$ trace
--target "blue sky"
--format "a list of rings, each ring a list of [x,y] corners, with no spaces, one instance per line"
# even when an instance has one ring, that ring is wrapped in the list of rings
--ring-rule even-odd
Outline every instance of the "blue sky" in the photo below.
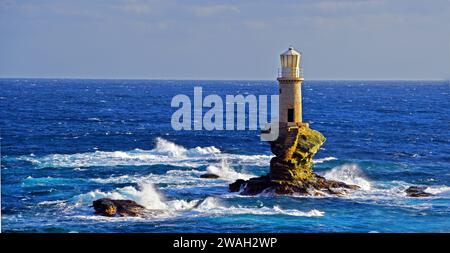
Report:
[[[0,0],[0,77],[53,77],[86,78],[193,79],[275,79],[279,62],[278,55],[291,44],[304,54],[302,62],[306,79],[450,79],[450,0],[349,0],[263,1],[251,0],[229,1],[147,0],[127,0],[119,1],[103,0],[51,1],[47,0],[31,1]]]

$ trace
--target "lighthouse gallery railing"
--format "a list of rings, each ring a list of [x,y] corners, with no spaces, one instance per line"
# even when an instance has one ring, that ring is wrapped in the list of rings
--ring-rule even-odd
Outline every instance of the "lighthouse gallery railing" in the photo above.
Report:
[[[304,76],[303,68],[279,68],[278,71],[278,76],[279,78],[284,77],[296,77],[303,78]]]

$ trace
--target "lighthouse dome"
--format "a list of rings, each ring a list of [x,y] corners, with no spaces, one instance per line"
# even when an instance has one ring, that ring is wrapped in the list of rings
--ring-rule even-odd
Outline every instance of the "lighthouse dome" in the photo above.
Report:
[[[281,54],[281,56],[288,56],[295,55],[299,56],[300,54],[300,53],[296,51],[293,47],[289,47],[288,50]]]
[[[299,77],[299,67],[301,58],[301,54],[294,49],[293,47],[289,47],[288,50],[280,55],[281,67],[281,76],[284,77]]]

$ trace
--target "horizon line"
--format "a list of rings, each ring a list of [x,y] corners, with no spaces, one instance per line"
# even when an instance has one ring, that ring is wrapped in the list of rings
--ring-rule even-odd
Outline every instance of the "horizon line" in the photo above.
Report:
[[[202,79],[194,79],[188,78],[184,79],[176,78],[111,78],[89,77],[4,77],[0,76],[0,79],[49,79],[72,80],[113,80],[136,81],[277,81],[276,77],[273,79],[210,79],[206,78]],[[310,79],[306,79],[303,81],[365,81],[450,81],[450,79],[408,79],[404,78],[392,79],[351,79],[353,78],[347,79],[322,79],[312,78]]]

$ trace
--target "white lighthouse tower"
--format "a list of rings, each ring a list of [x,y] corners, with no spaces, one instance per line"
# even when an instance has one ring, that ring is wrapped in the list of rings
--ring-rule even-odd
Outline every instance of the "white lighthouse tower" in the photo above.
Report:
[[[281,64],[281,68],[279,71],[277,79],[279,83],[279,116],[280,128],[300,125],[302,122],[302,107],[301,86],[303,79],[303,69],[300,68],[301,54],[291,47],[288,50],[280,55]]]

